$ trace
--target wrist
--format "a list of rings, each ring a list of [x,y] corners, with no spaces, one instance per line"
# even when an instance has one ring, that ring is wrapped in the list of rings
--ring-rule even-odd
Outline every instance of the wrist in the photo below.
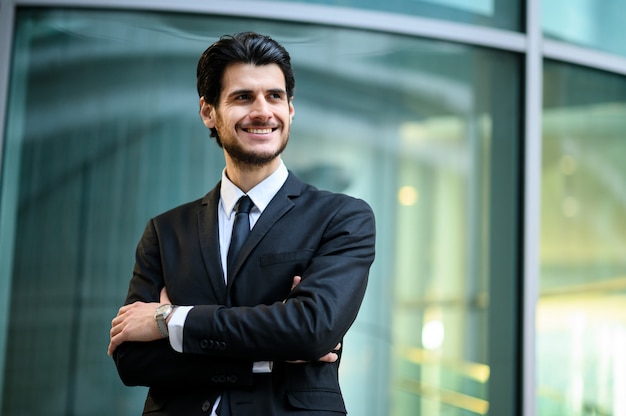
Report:
[[[163,304],[158,307],[155,311],[154,317],[156,322],[157,327],[163,338],[169,338],[169,332],[167,324],[167,320],[171,315],[176,306],[168,304]]]
[[[171,304],[172,308],[170,312],[165,318],[165,323],[168,324],[172,318],[178,307],[177,305],[172,305]]]

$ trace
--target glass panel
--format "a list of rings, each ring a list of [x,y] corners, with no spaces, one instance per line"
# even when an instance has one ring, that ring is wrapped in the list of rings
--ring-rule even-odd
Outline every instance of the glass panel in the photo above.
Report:
[[[15,239],[11,241],[13,267],[0,278],[11,283],[11,303],[4,369],[2,415],[38,414],[42,394],[47,397],[47,414],[134,415],[140,412],[146,389],[123,387],[106,352],[110,322],[124,298],[133,265],[134,248],[149,217],[182,203],[203,196],[219,178],[224,158],[199,119],[195,86],[195,65],[202,51],[221,34],[251,29],[272,35],[291,51],[297,79],[296,112],[292,137],[284,158],[289,169],[321,188],[348,193],[369,200],[377,216],[378,249],[365,302],[345,341],[341,377],[349,413],[366,416],[471,415],[486,413],[516,415],[516,304],[519,171],[519,57],[505,53],[372,32],[220,17],[88,11],[25,9],[18,14],[6,143],[2,196],[3,215],[14,213]]]
[[[388,1],[366,0],[281,0],[279,1],[321,4],[403,14],[418,16],[508,30],[521,31],[522,17],[521,0],[474,0],[470,1],[460,0],[416,0],[408,1],[396,0]]]
[[[626,400],[624,396],[626,365],[623,355],[626,345],[626,181],[626,78],[583,68],[548,61],[545,65],[544,87],[541,255],[541,294],[537,318],[538,385],[539,415],[626,415]]]
[[[623,40],[626,36],[626,8],[622,0],[604,0],[600,1],[588,0],[543,0],[542,5],[542,24],[544,36],[615,54],[626,56],[626,44]]]

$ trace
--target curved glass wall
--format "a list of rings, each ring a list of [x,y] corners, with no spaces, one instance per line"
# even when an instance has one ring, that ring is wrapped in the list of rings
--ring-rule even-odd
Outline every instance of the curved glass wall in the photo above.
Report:
[[[2,221],[6,226],[1,247],[10,247],[0,277],[10,286],[7,333],[2,334],[7,347],[3,353],[2,415],[37,414],[46,396],[46,415],[135,415],[141,410],[145,389],[123,387],[106,352],[110,322],[124,298],[132,268],[134,248],[149,217],[206,193],[219,178],[224,158],[198,118],[194,68],[201,52],[221,34],[251,29],[272,35],[291,51],[297,79],[296,118],[285,162],[298,175],[322,188],[349,193],[369,201],[377,214],[378,251],[363,309],[345,341],[341,376],[349,413],[366,416],[516,414],[517,328],[517,310],[520,141],[520,57],[509,53],[380,33],[245,19],[174,14],[24,9],[17,14],[2,177]]]
[[[626,6],[622,0],[604,0],[600,1],[586,0],[542,0],[542,24],[544,35],[547,37],[626,57],[626,43],[624,39],[626,35]]]
[[[406,14],[494,28],[517,31],[521,31],[522,25],[522,2],[515,0],[474,0],[470,1],[460,0],[422,0],[402,1],[398,0],[390,1],[364,0],[279,0],[288,3],[308,3],[329,5],[402,14]]]
[[[538,401],[539,415],[626,415],[626,399],[623,394],[626,384],[626,318],[624,305],[626,300],[626,164],[626,77],[549,61],[544,66],[544,95],[541,252],[541,294],[537,312],[537,347]]]

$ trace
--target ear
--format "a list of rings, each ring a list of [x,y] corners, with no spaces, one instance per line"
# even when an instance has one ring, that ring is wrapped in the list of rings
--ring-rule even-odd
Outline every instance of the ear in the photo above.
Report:
[[[294,98],[290,99],[289,104],[290,121],[290,125],[293,121],[293,120],[295,113],[295,109],[293,103],[293,99]]]
[[[214,106],[210,104],[205,101],[204,97],[200,97],[200,115],[202,120],[206,127],[210,129],[215,127],[215,110]]]

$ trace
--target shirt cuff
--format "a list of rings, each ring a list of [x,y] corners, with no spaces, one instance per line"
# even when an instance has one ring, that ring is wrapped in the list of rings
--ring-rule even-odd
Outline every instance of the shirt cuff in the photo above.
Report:
[[[272,361],[262,361],[260,362],[254,362],[253,365],[253,373],[272,373],[273,363]]]
[[[183,353],[183,336],[184,324],[187,316],[189,312],[194,306],[178,306],[172,315],[168,322],[169,340],[171,346],[176,352]]]

